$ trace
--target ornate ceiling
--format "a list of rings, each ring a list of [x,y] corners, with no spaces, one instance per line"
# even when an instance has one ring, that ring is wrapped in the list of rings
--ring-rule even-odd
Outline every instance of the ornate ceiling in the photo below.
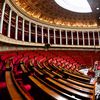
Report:
[[[24,12],[27,12],[28,15],[38,20],[42,21],[46,23],[53,24],[54,26],[54,24],[66,27],[95,27],[100,26],[100,18],[99,20],[100,11],[99,6],[100,8],[100,0],[88,0],[93,11],[92,13],[77,13],[66,10],[62,8],[58,5],[56,4],[54,0],[11,0],[16,3],[13,3],[18,5],[16,6]],[[97,9],[98,7],[98,11]]]

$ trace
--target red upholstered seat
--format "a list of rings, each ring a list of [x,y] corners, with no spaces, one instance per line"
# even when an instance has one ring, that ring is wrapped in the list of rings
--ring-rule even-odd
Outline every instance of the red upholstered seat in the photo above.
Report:
[[[97,70],[100,70],[100,66],[99,67],[98,65]]]
[[[7,87],[6,86],[6,82],[0,82],[0,89],[3,88]]]
[[[27,85],[24,85],[25,90],[29,91],[31,89],[31,85],[29,84],[25,84]]]
[[[89,73],[87,73],[89,77],[94,77],[95,75],[95,73],[91,70],[89,71],[87,72]]]

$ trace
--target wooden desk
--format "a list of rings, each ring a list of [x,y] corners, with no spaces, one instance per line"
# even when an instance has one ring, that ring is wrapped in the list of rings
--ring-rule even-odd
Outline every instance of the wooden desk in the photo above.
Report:
[[[91,89],[84,87],[76,85],[70,82],[64,80],[60,78],[55,80],[57,81],[68,86],[76,89],[81,91],[82,92],[83,91],[84,92],[93,94],[93,89]]]
[[[64,70],[63,72],[61,68],[55,67],[55,68],[61,72],[62,72],[66,75],[70,75],[68,76],[73,77],[74,80],[74,78],[78,80],[83,80],[81,81],[85,82],[83,81],[88,82],[91,80],[89,78],[80,76],[81,75],[77,75],[66,71]]]
[[[23,100],[22,96],[19,94],[17,90],[12,81],[11,76],[11,72],[10,71],[6,71],[5,74],[6,82],[8,90],[12,100]]]
[[[59,87],[62,89],[64,89],[66,92],[66,94],[68,90],[70,92],[74,94],[72,95],[76,94],[74,95],[78,95],[85,98],[89,98],[92,99],[93,97],[93,95],[88,94],[80,92],[76,90],[69,87],[67,87],[64,85],[63,85],[56,81],[51,78],[47,77],[46,79],[50,82]]]
[[[38,73],[40,75],[45,75],[35,67],[33,67],[34,71]]]
[[[65,80],[75,84],[79,85],[84,87],[93,89],[95,87],[93,85],[89,84],[87,84],[73,80],[73,79],[68,78]]]
[[[28,73],[28,71],[26,70],[24,65],[22,64],[20,64],[21,68],[24,73]]]
[[[37,79],[32,76],[28,76],[31,81],[32,79],[32,83],[33,82],[46,93],[54,98],[58,100],[67,100],[69,99],[65,98],[52,90],[51,89],[47,87],[43,84],[37,80]]]
[[[54,75],[50,72],[44,69],[43,71],[48,75],[53,78],[55,75]]]
[[[33,98],[29,95],[31,94],[29,94],[22,89],[17,82],[14,76],[14,74],[15,73],[11,72],[12,78],[14,82],[18,89],[25,98],[25,99],[29,100],[32,99],[33,100]]]

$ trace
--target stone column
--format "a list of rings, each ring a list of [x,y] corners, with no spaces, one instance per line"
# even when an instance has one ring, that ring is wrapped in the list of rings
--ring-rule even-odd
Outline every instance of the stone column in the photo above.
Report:
[[[60,31],[60,45],[62,45],[62,39],[61,28]]]
[[[79,34],[77,30],[77,45],[79,45]]]
[[[17,41],[18,35],[18,15],[16,15],[16,22],[15,33],[15,38]]]
[[[55,27],[54,30],[54,44],[56,44],[56,38]]]
[[[83,41],[83,45],[85,45],[84,33],[82,30],[82,35]]]
[[[90,45],[90,41],[89,30],[88,33],[88,45]]]
[[[25,20],[23,18],[22,27],[22,41],[24,41],[24,33],[25,29],[24,31],[25,27],[24,29]]]
[[[35,43],[37,43],[37,25],[35,25]]]
[[[43,25],[42,27],[42,43],[44,43],[44,38],[43,29]]]
[[[98,37],[99,47],[100,45],[100,32],[98,32]]]
[[[50,44],[50,37],[49,26],[48,29],[48,44]]]
[[[68,45],[68,41],[67,30],[66,31],[66,45]]]
[[[93,30],[93,43],[95,47],[95,34]]]
[[[4,1],[3,5],[1,18],[0,23],[0,33],[2,34],[3,25],[4,17],[5,9],[6,3]]]
[[[10,10],[9,17],[8,30],[8,37],[10,37],[10,36],[11,30],[10,32],[11,28],[11,20],[12,14],[12,10]]]
[[[73,46],[73,31],[71,31],[71,34],[72,44]]]
[[[31,42],[31,22],[29,22],[29,42]]]

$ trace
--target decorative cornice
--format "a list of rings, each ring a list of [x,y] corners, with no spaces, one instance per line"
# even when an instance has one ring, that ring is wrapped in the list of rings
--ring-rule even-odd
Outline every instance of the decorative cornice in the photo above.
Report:
[[[68,30],[71,31],[69,30],[76,31],[100,31],[100,28],[98,27],[93,27],[95,28],[91,27],[70,27],[66,26],[66,27],[61,25],[57,25],[48,23],[45,23],[45,22],[32,17],[33,16],[29,16],[26,12],[23,11],[15,5],[14,6],[14,1],[10,0],[6,0],[6,1],[13,11],[15,11],[18,15],[19,16],[20,16],[24,19],[38,25],[43,26],[49,28],[47,27],[52,28],[64,30]]]
[[[74,16],[73,13],[70,12],[69,13],[67,12],[67,14],[66,15],[68,15],[66,18],[63,18],[61,16],[59,18],[57,17],[58,16],[58,14],[54,14],[52,16],[54,15],[54,18],[52,18],[49,15],[48,16],[46,16],[48,14],[49,11],[48,12],[47,11],[45,11],[46,10],[46,7],[43,8],[42,6],[43,6],[43,3],[42,6],[39,5],[38,3],[40,3],[41,4],[41,2],[43,2],[43,0],[41,1],[41,0],[37,0],[32,2],[36,2],[36,4],[38,4],[39,5],[39,7],[42,7],[41,9],[42,9],[42,10],[39,10],[40,8],[37,8],[34,3],[33,4],[31,3],[32,1],[31,0],[25,0],[23,1],[24,3],[20,4],[21,1],[15,0],[14,1],[13,0],[7,0],[13,3],[12,4],[17,8],[17,10],[19,10],[20,12],[26,16],[30,17],[32,19],[38,22],[49,25],[53,26],[53,27],[56,26],[56,27],[63,27],[63,28],[98,28],[95,20],[89,20],[94,18],[92,18],[91,14],[88,15],[88,19],[87,20],[85,20],[85,17],[87,16],[86,14],[85,15],[80,15],[79,14],[77,15],[76,13]],[[53,8],[51,8],[56,10],[58,8],[54,7],[55,4],[53,0],[52,1],[45,1],[45,2],[51,2],[53,4]],[[78,16],[78,18],[76,20],[74,19],[75,16]],[[44,11],[45,12],[43,16],[42,12],[41,12],[44,9]],[[22,6],[25,5],[25,8]],[[68,16],[69,16],[69,19],[67,19]],[[60,10],[60,12],[64,10]],[[80,20],[81,18],[82,17],[82,20]],[[79,23],[80,23],[80,26],[79,26]],[[86,23],[88,23],[87,26]],[[36,7],[34,8],[34,6]],[[48,13],[46,14],[46,12]],[[73,17],[72,19],[71,17]],[[54,11],[53,11],[52,14]],[[85,16],[85,17],[82,16]],[[58,6],[56,5],[56,6]],[[41,11],[39,12],[39,11]],[[44,17],[42,18],[42,17]],[[91,22],[89,23],[89,22]],[[25,1],[25,2],[24,1]],[[46,3],[47,4],[47,3]],[[49,6],[49,5],[48,5]],[[33,6],[33,7],[32,6]],[[59,7],[58,7],[59,8]],[[34,9],[33,9],[34,8]],[[59,11],[59,10],[58,10]],[[57,12],[57,11],[56,11]],[[64,14],[65,15],[65,14]],[[63,16],[63,15],[62,15]],[[91,16],[91,17],[90,17]],[[60,18],[61,17],[61,18]],[[72,24],[72,25],[71,25]]]

